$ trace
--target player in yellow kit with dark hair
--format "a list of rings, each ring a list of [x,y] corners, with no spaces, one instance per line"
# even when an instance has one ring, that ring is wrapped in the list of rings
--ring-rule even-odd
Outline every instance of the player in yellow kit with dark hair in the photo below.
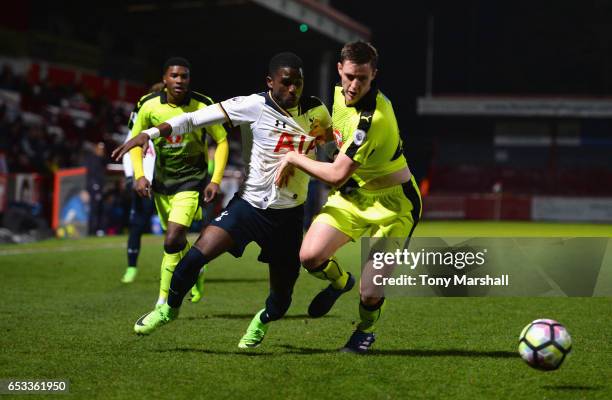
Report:
[[[391,102],[381,93],[373,82],[376,76],[378,55],[376,49],[368,43],[360,41],[346,44],[341,52],[340,61],[337,66],[342,83],[335,90],[332,118],[333,133],[340,151],[333,163],[321,162],[307,158],[295,152],[287,153],[276,175],[276,183],[282,187],[291,180],[291,165],[296,167],[334,187],[320,213],[314,220],[305,237],[300,252],[301,262],[308,272],[320,279],[331,281],[329,286],[317,295],[311,303],[308,312],[313,317],[320,317],[327,313],[341,294],[349,291],[355,285],[355,279],[340,267],[333,255],[343,245],[362,236],[398,238],[407,238],[411,236],[421,214],[421,198],[416,184],[403,154],[399,131]],[[374,341],[374,325],[380,317],[385,301],[385,297],[360,290],[361,297],[359,307],[360,323],[342,350],[361,353],[366,352]]]
[[[220,124],[204,128],[197,128],[171,138],[158,138],[153,141],[156,156],[154,177],[152,183],[144,176],[142,164],[142,148],[131,149],[130,154],[134,168],[135,190],[142,196],[151,196],[151,189],[162,227],[165,233],[158,306],[166,303],[173,271],[181,258],[190,248],[186,235],[193,220],[201,219],[201,201],[211,201],[219,191],[219,187],[227,160],[229,147],[226,139],[227,133]],[[163,68],[163,90],[146,95],[138,102],[131,131],[131,137],[137,136],[142,131],[173,117],[205,108],[214,103],[211,99],[190,89],[190,63],[182,57],[174,57],[167,60]],[[217,144],[214,158],[215,166],[210,183],[204,188],[207,175],[208,151],[206,136],[207,132]],[[195,284],[194,301],[201,296],[201,285]]]

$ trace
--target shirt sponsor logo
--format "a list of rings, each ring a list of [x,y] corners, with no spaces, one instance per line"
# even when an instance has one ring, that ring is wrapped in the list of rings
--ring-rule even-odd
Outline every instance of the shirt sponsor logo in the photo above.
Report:
[[[172,144],[176,144],[181,143],[183,139],[183,135],[177,135],[175,136],[169,136],[165,138],[168,143]]]
[[[304,135],[299,135],[299,141],[296,143],[294,143],[294,136],[297,138],[297,134],[293,136],[288,133],[282,132],[273,152],[277,153],[284,149],[288,151],[296,151],[300,154],[309,154],[316,146],[316,142],[310,137],[307,143],[307,137]]]

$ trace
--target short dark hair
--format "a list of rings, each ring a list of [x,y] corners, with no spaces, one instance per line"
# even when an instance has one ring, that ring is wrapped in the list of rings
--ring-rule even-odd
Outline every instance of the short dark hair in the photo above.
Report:
[[[268,72],[271,77],[279,68],[287,67],[297,69],[303,68],[303,63],[301,58],[295,54],[291,52],[283,52],[275,55],[270,59]]]
[[[169,67],[174,66],[182,66],[190,70],[191,70],[191,66],[190,62],[186,59],[182,57],[172,57],[168,59],[164,62],[163,69],[164,75],[167,71]]]
[[[369,43],[360,40],[345,44],[341,51],[340,58],[340,62],[343,63],[346,59],[356,64],[364,64],[369,63],[375,69],[377,68],[378,58],[378,53],[375,47]]]

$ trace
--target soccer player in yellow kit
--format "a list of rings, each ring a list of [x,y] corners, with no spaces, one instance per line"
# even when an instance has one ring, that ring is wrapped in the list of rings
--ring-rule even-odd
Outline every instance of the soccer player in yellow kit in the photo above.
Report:
[[[165,233],[158,306],[166,303],[173,271],[181,258],[190,248],[186,235],[193,220],[201,219],[201,201],[210,201],[217,195],[229,152],[226,130],[220,125],[215,125],[204,128],[197,128],[171,138],[158,138],[153,141],[156,157],[153,183],[144,176],[141,147],[131,149],[130,155],[134,168],[135,190],[141,196],[150,197],[152,189],[155,206]],[[213,104],[211,99],[190,89],[190,63],[182,57],[173,57],[166,61],[163,68],[164,89],[145,96],[138,101],[130,137],[136,136],[143,130],[153,127],[170,118],[205,108]],[[217,144],[215,155],[215,168],[210,183],[204,187],[207,174],[208,150],[206,139],[207,132]],[[201,297],[202,288],[196,283],[193,302]]]
[[[333,163],[321,162],[307,158],[296,152],[287,153],[277,172],[275,182],[282,187],[291,180],[291,165],[336,188],[330,192],[327,201],[307,232],[300,250],[300,260],[309,273],[320,279],[327,280],[331,283],[313,299],[308,310],[311,317],[320,317],[327,313],[341,294],[348,292],[354,285],[355,279],[340,267],[333,255],[342,245],[366,235],[373,237],[410,238],[421,214],[421,198],[415,181],[404,157],[397,123],[391,102],[382,94],[373,81],[376,76],[378,55],[376,49],[369,43],[359,41],[346,44],[343,48],[337,66],[342,85],[335,87],[332,121],[333,133],[340,151]],[[380,317],[385,301],[384,296],[370,294],[361,287],[359,308],[360,322],[342,350],[348,352],[365,353],[375,340],[374,327]]]

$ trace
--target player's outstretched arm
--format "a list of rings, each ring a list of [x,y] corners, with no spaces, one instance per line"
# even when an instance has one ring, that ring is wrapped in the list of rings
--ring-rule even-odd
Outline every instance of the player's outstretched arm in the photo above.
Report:
[[[193,112],[185,113],[164,121],[172,128],[169,130],[160,131],[159,135],[164,137],[181,135],[199,128],[221,124],[228,122],[224,112],[222,111],[221,106],[217,103]],[[157,137],[155,132],[153,132],[151,138]]]
[[[334,187],[339,187],[346,182],[356,169],[359,167],[360,163],[354,161],[344,153],[340,153],[333,163],[317,161],[292,151],[286,154],[277,171],[275,178],[275,184],[280,187],[286,186],[290,177],[290,167],[295,166],[310,175]]]
[[[115,149],[111,154],[111,158],[118,162],[126,153],[133,148],[137,147],[141,147],[143,156],[148,153],[147,152],[150,140],[156,132],[158,137],[163,132],[168,132],[165,136],[169,135],[171,129],[170,125],[164,122],[156,127],[147,129],[142,131],[137,135],[133,137],[126,142]]]
[[[166,121],[155,127],[144,130],[134,137],[113,151],[111,157],[117,161],[132,148],[139,146],[143,148],[143,155],[148,148],[148,140],[157,138],[161,136],[164,137],[180,135],[201,127],[219,124],[226,122],[226,117],[219,105],[213,105],[194,112],[181,114]]]

